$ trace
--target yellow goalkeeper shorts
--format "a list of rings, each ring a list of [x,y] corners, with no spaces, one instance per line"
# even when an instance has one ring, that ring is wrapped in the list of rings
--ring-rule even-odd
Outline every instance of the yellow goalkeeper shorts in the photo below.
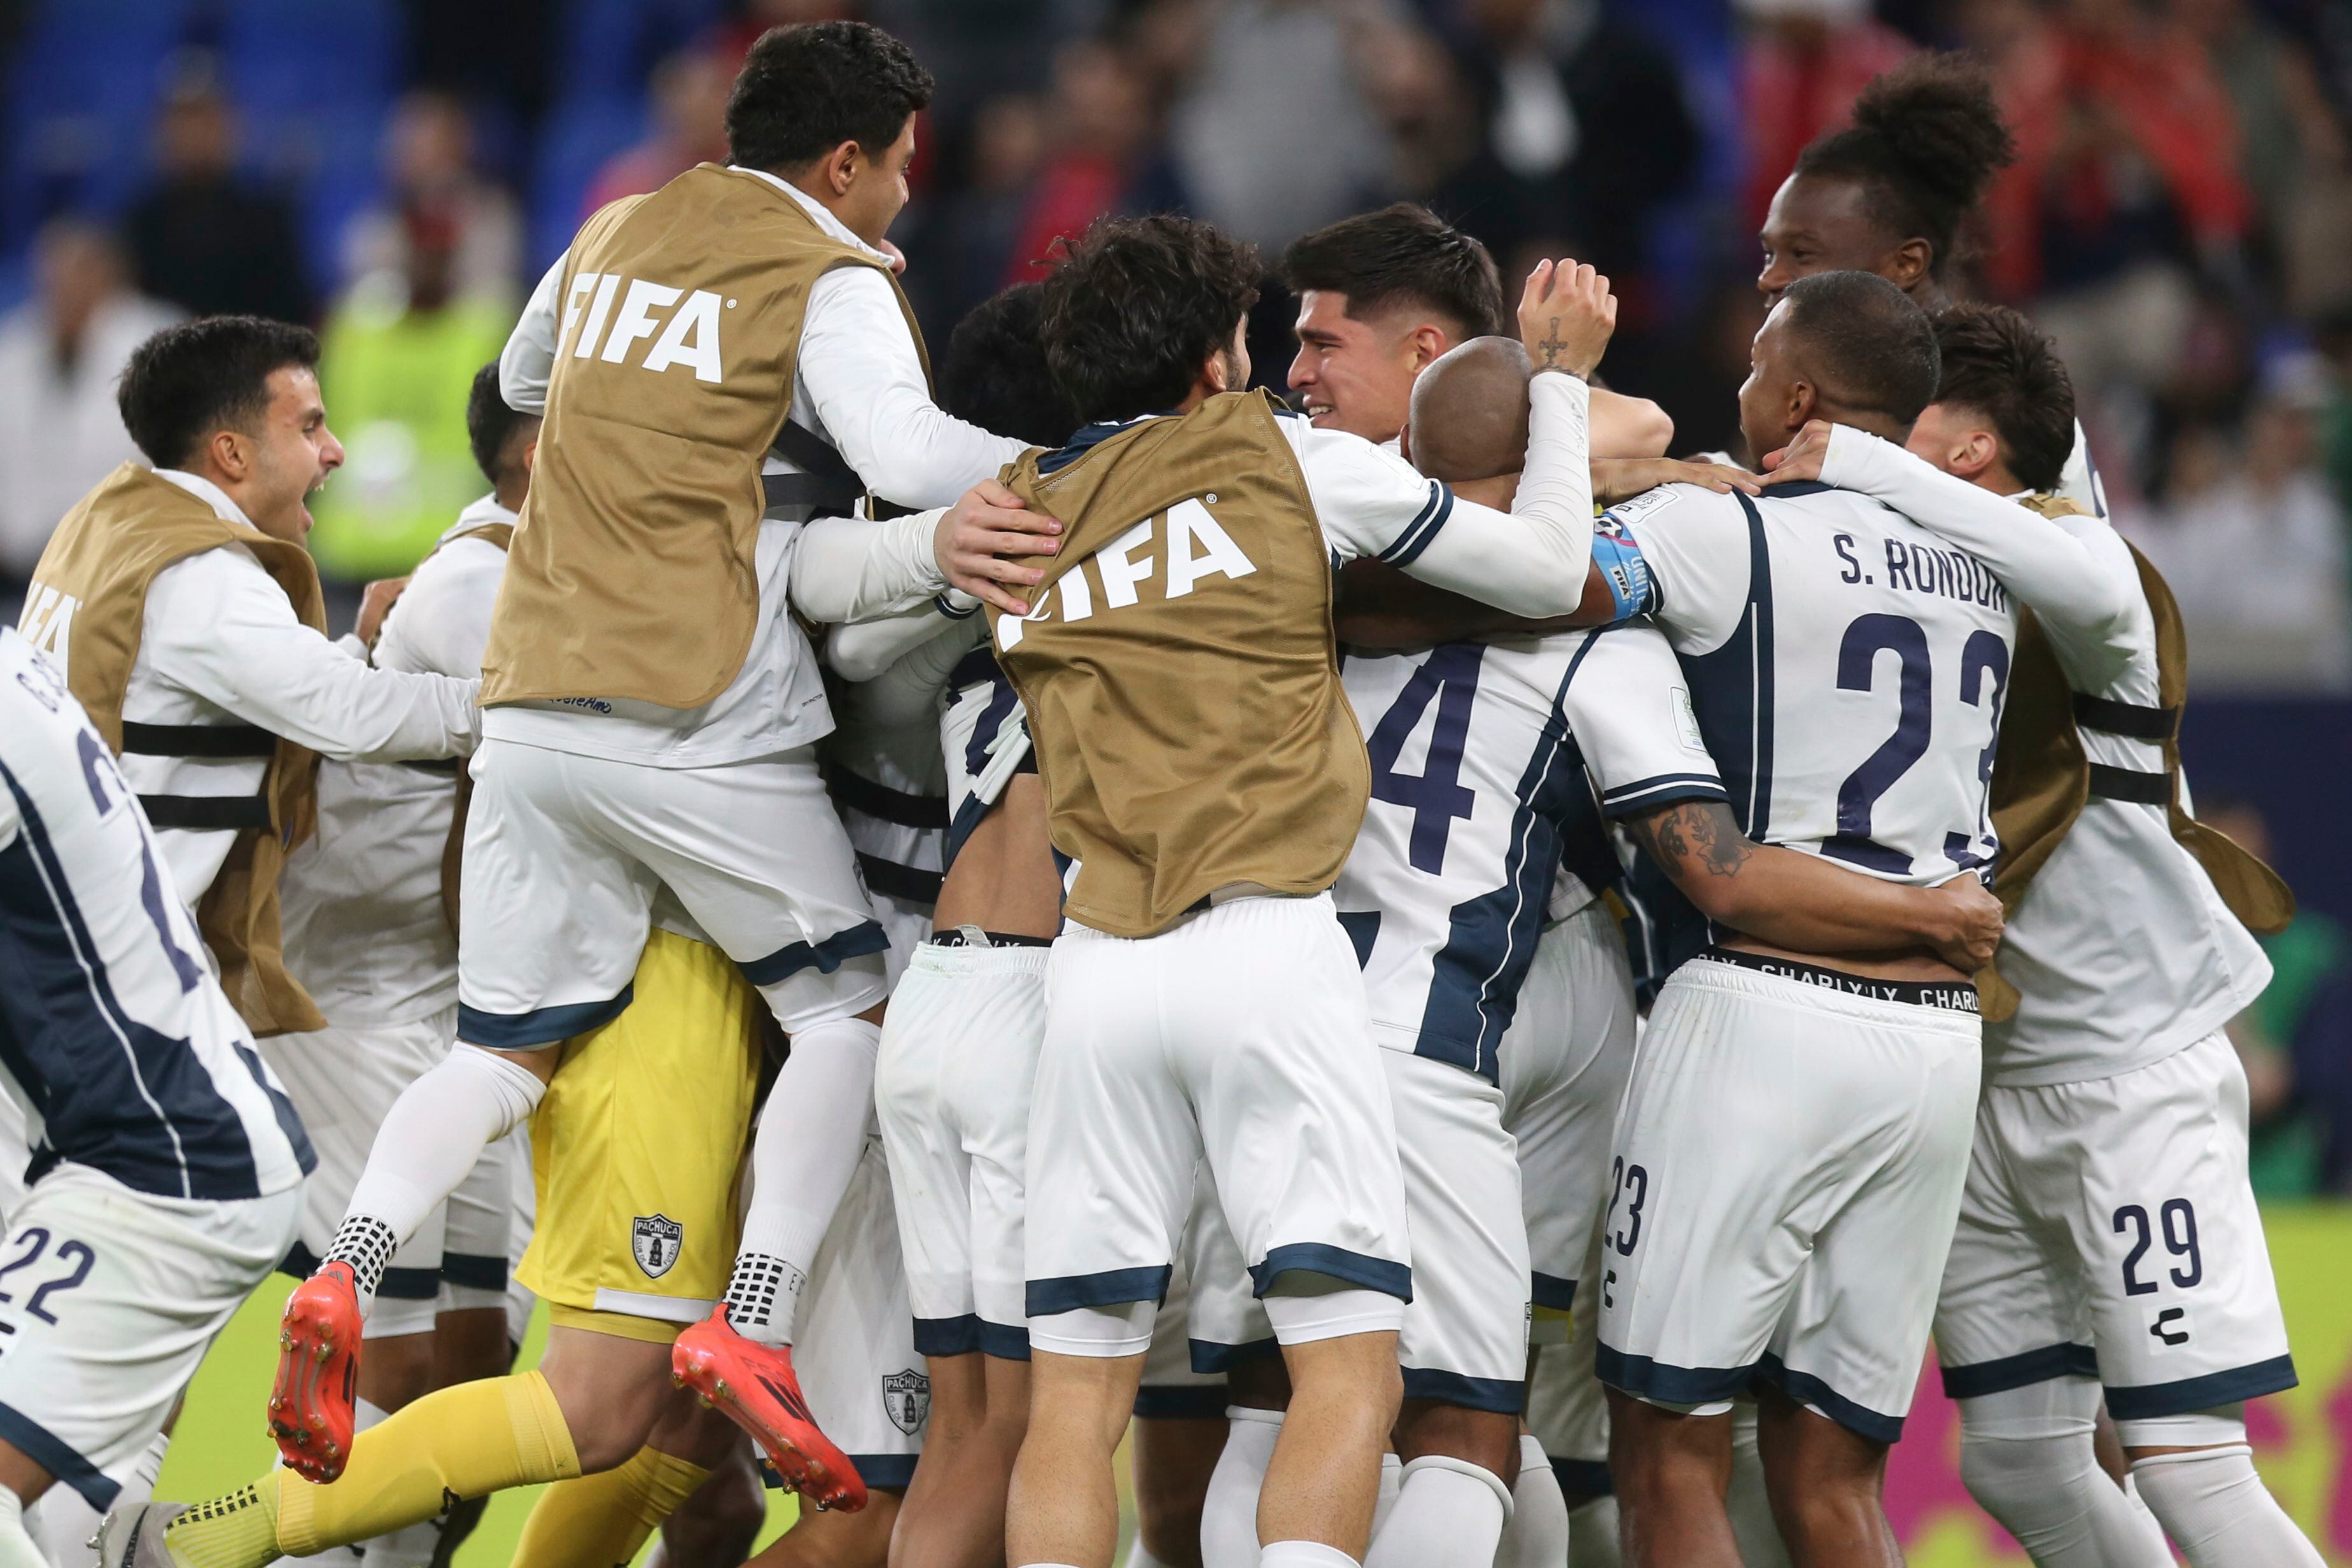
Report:
[[[639,1338],[666,1338],[709,1313],[726,1288],[740,1234],[740,1176],[759,1079],[761,999],[725,955],[710,945],[655,930],[635,971],[633,1002],[612,1022],[562,1044],[559,1067],[530,1124],[538,1207],[535,1231],[517,1270],[520,1280],[550,1303],[552,1321]],[[638,1323],[604,1321],[613,1313]]]

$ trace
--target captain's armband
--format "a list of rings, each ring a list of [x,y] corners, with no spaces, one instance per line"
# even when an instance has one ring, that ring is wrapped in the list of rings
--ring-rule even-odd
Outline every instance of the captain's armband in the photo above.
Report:
[[[1654,583],[1637,540],[1614,515],[1604,513],[1595,523],[1591,559],[1610,591],[1612,608],[1611,625],[1654,612],[1659,601]]]

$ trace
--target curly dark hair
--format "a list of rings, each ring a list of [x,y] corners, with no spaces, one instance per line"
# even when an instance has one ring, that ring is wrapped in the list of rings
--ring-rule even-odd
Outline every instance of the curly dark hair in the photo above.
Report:
[[[1349,316],[1360,320],[1394,301],[1411,301],[1451,321],[1456,342],[1506,331],[1504,299],[1496,264],[1482,242],[1447,224],[1423,205],[1401,202],[1381,209],[1343,219],[1296,240],[1285,252],[1279,271],[1286,285],[1295,295],[1312,289],[1345,293]]]
[[[796,171],[846,142],[854,142],[867,157],[877,157],[897,141],[910,117],[931,101],[935,81],[904,43],[868,23],[827,21],[772,28],[755,41],[731,89],[724,118],[730,159],[739,165],[777,173]]]
[[[315,369],[321,351],[319,339],[308,327],[249,315],[220,315],[183,323],[159,331],[134,350],[118,383],[117,402],[125,427],[139,448],[157,468],[187,468],[206,439],[223,428],[252,432],[269,404],[268,378],[280,368]]]
[[[1871,217],[1894,239],[1925,237],[1933,249],[1929,273],[1941,281],[1957,249],[1960,225],[1983,195],[1995,174],[2016,158],[2016,144],[2001,118],[1983,64],[1962,53],[1918,55],[1874,79],[1855,100],[1852,126],[1817,138],[1798,158],[1796,174],[1855,181],[1865,188]]]
[[[1097,219],[1045,281],[1042,322],[1047,362],[1082,421],[1119,420],[1172,408],[1185,397],[1211,357],[1227,347],[1257,298],[1261,268],[1255,247],[1230,238],[1205,222],[1175,216]]]
[[[1853,409],[1885,415],[1908,426],[1937,395],[1940,372],[1937,335],[1927,312],[1901,289],[1874,272],[1839,269],[1797,279],[1785,292],[1780,307],[1790,340],[1801,345],[1823,388]]]
[[[996,433],[1052,448],[1066,444],[1078,423],[1048,365],[1041,331],[1045,284],[1033,281],[1013,285],[971,309],[954,328],[939,373],[940,404],[950,414]]]
[[[1991,424],[2010,471],[2030,489],[2047,492],[2057,489],[2075,441],[2074,400],[2069,374],[2050,340],[2020,312],[2003,306],[1971,301],[1946,307],[1932,319],[1941,363],[1936,402],[1959,405],[1977,412]]]

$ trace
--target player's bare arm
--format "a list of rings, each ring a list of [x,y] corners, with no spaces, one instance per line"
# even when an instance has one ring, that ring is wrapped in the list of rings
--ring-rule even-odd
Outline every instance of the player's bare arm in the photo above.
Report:
[[[1990,963],[2003,925],[2000,903],[1975,877],[1961,876],[1932,889],[1910,887],[1843,870],[1811,855],[1756,843],[1743,834],[1722,801],[1682,802],[1630,820],[1627,826],[1642,847],[1707,917],[1768,943],[1806,953],[1891,953],[1925,948],[1966,974]]]

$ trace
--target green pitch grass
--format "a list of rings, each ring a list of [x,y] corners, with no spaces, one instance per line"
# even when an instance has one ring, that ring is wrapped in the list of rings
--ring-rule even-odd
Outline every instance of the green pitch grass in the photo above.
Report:
[[[264,1425],[265,1406],[275,1367],[277,1323],[289,1283],[275,1275],[250,1299],[216,1341],[191,1387],[157,1489],[158,1499],[193,1502],[230,1490],[268,1469],[277,1458]],[[494,1496],[481,1525],[457,1554],[457,1568],[503,1568],[510,1562],[525,1519],[541,1489],[532,1487]],[[788,1528],[797,1515],[789,1495],[772,1491],[768,1526],[759,1541],[763,1547]],[[519,1366],[535,1365],[545,1340],[544,1310],[536,1314]]]

